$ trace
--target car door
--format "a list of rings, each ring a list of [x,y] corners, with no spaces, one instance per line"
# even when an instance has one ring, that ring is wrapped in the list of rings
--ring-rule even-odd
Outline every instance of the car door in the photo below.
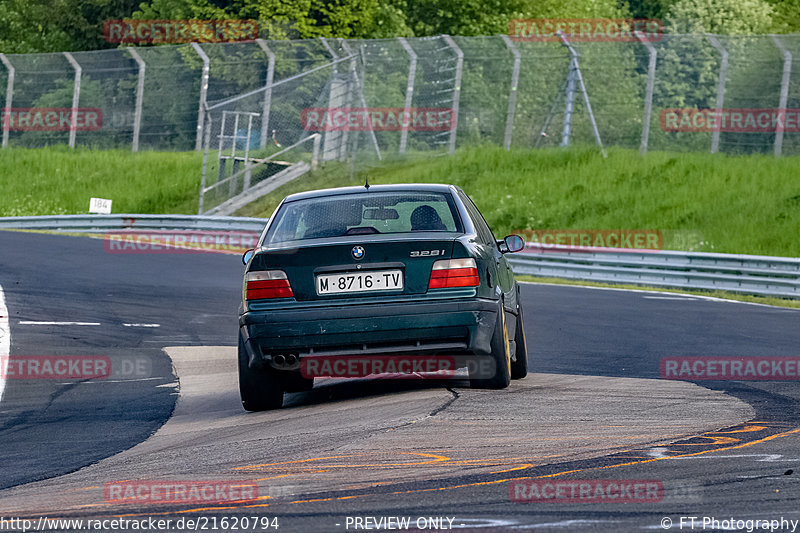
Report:
[[[507,317],[510,326],[514,325],[514,318],[517,314],[517,296],[516,285],[510,264],[498,246],[496,238],[480,212],[468,196],[463,191],[459,192],[475,228],[482,246],[491,257],[493,266],[491,274],[491,283],[498,288],[503,297],[506,312],[514,315],[514,317]]]

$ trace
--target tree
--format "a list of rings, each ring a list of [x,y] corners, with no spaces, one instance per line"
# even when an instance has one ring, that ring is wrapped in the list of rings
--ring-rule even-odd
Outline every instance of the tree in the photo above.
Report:
[[[773,18],[773,26],[772,31],[776,33],[796,33],[800,32],[800,0],[768,0],[774,11]]]
[[[772,25],[773,8],[763,0],[680,0],[670,8],[668,15],[669,23],[674,32],[685,33],[710,33],[730,35],[741,35],[767,33]]]
[[[499,34],[508,32],[509,23],[514,19],[539,18],[612,18],[625,17],[629,15],[628,9],[618,6],[617,0],[609,0],[564,2],[560,0],[407,0],[405,13],[408,20],[408,24],[417,36],[444,34],[466,36]]]
[[[671,7],[678,0],[630,0],[628,6],[632,17],[639,19],[661,19],[665,18]]]
[[[7,53],[53,52],[89,50],[111,48],[115,46],[105,41],[103,34],[103,25],[106,20],[128,16],[136,7],[139,0],[4,0],[0,5],[0,51]]]

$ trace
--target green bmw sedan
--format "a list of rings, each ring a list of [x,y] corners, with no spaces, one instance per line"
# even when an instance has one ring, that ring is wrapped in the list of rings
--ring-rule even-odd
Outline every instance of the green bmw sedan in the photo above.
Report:
[[[515,234],[498,241],[471,199],[457,186],[436,184],[396,184],[319,190],[290,195],[280,203],[261,235],[256,248],[244,253],[245,270],[239,320],[238,368],[241,399],[245,410],[256,411],[282,407],[284,393],[312,389],[313,378],[300,371],[311,361],[328,358],[456,357],[467,369],[471,387],[500,389],[527,374],[527,355],[519,287],[505,254],[522,250],[525,241]]]

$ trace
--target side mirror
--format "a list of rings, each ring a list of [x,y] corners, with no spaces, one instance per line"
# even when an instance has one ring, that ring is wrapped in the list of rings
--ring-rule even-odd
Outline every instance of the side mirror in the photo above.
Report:
[[[246,251],[245,251],[243,255],[242,256],[242,261],[244,265],[247,265],[251,258],[253,257],[254,253],[254,249],[250,249]]]
[[[524,239],[518,235],[509,235],[504,238],[505,244],[509,252],[518,252],[524,249],[525,243]]]

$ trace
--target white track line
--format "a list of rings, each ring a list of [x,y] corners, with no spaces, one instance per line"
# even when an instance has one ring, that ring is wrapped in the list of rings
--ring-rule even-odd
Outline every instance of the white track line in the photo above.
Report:
[[[154,323],[123,323],[122,325],[125,327],[135,327],[152,328],[156,328],[160,327],[160,324]]]
[[[19,324],[22,325],[36,325],[65,326],[99,326],[102,325],[98,322],[81,322],[59,321],[20,321]]]
[[[700,299],[688,297],[666,296],[643,296],[644,299],[666,300],[691,301],[697,301]]]
[[[2,400],[5,384],[5,379],[10,351],[10,332],[8,312],[5,303],[2,287],[0,285],[0,401]]]

